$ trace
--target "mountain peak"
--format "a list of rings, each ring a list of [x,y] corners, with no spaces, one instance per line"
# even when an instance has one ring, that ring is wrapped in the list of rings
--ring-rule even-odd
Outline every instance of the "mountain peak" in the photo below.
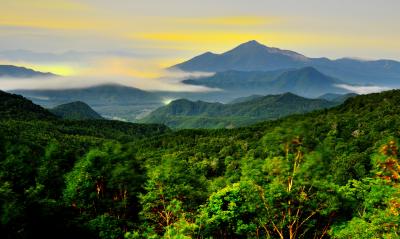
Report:
[[[251,41],[246,42],[239,45],[230,51],[227,52],[231,52],[243,49],[247,51],[250,50],[255,50],[268,49],[268,47],[260,43],[255,40],[251,40]]]
[[[241,44],[243,47],[244,45],[251,46],[264,46],[264,47],[266,46],[262,44],[255,40],[251,40],[247,42]]]
[[[311,66],[307,66],[300,69],[300,70],[304,71],[313,72],[319,72],[315,67]]]
[[[326,75],[315,68],[310,66],[307,67],[304,67],[300,69],[292,71],[294,73],[300,75],[305,75],[312,78],[319,78],[328,80],[328,78],[334,82],[339,83],[341,82],[339,80],[334,78],[327,75]]]
[[[316,68],[309,66],[298,69],[292,70],[285,72],[277,78],[283,78],[295,80],[302,79],[310,79],[323,82],[337,83],[341,82],[340,81],[334,78],[324,74],[316,69]]]
[[[214,55],[216,54],[209,51],[206,52],[201,55],[206,56]]]
[[[293,101],[307,99],[303,97],[295,94],[291,92],[286,92],[279,95],[274,96],[276,97],[276,101],[278,102],[289,101]]]
[[[74,101],[76,102],[72,102],[60,105],[50,110],[52,113],[64,119],[77,120],[98,119],[103,119],[103,117],[93,110],[90,106],[85,103],[81,101]]]

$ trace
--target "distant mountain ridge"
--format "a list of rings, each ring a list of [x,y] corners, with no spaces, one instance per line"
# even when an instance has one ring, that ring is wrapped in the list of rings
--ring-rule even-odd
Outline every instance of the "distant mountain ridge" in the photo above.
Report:
[[[26,78],[43,77],[47,77],[56,76],[55,74],[47,72],[46,73],[33,70],[28,68],[10,65],[0,65],[0,78],[4,77],[19,78]]]
[[[346,58],[342,58],[337,60],[331,60],[327,58],[311,58],[292,51],[264,46],[256,41],[249,41],[238,46],[231,50],[221,54],[217,54],[209,52],[202,54],[182,63],[170,67],[185,71],[222,72],[231,70],[242,71],[268,71],[292,68],[300,68],[310,66],[314,67],[323,73],[353,84],[362,84],[391,85],[400,84],[400,62],[392,60],[377,60],[369,61]]]
[[[154,102],[160,100],[158,96],[152,93],[132,87],[125,86],[116,84],[105,84],[91,87],[70,89],[62,89],[40,90],[16,90],[12,92],[16,93],[21,94],[27,97],[37,98],[38,99],[45,98],[51,101],[59,103],[67,103],[73,101],[82,101],[88,104],[93,105],[97,105],[121,103],[140,102]]]
[[[71,89],[34,90],[15,90],[10,92],[22,95],[30,99],[35,103],[48,108],[52,108],[58,105],[78,101],[84,102],[103,116],[107,118],[126,121],[135,121],[137,117],[157,108],[162,105],[162,97],[155,93],[142,90],[132,87],[115,84],[105,84],[90,87]]]
[[[212,103],[201,101],[194,102],[184,99],[180,99],[173,102],[156,110],[143,119],[142,122],[151,123],[162,123],[173,128],[226,128],[242,126],[265,120],[277,119],[291,114],[304,113],[314,110],[332,107],[339,104],[321,99],[309,99],[298,96],[291,93],[286,93],[278,95],[269,95],[238,103],[230,104]]]
[[[49,110],[54,114],[62,118],[63,119],[76,120],[99,119],[103,119],[103,117],[95,111],[88,105],[86,103],[79,101],[75,101],[77,102],[73,102],[57,106]]]
[[[240,97],[233,100],[228,103],[230,104],[242,103],[244,102],[253,100],[263,97],[263,95],[259,95],[255,94],[253,95],[252,95],[244,97]]]
[[[338,84],[343,84],[345,83],[333,77],[328,76],[311,67],[305,67],[300,69],[294,70],[263,72],[245,72],[237,71],[217,72],[214,76],[202,78],[184,80],[182,83],[194,85],[199,85],[231,91],[248,91],[254,94],[277,94],[287,92],[291,92],[306,97],[316,97],[326,93],[344,93],[348,92],[347,90],[337,87]]]

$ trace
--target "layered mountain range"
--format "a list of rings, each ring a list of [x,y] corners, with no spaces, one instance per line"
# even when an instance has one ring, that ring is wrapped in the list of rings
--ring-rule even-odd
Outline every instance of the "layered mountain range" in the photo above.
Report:
[[[225,91],[235,92],[240,95],[259,94],[273,94],[289,92],[307,97],[317,97],[326,93],[345,93],[349,91],[340,87],[340,85],[346,84],[343,81],[326,75],[311,67],[305,67],[300,69],[282,71],[260,72],[261,71],[251,72],[236,71],[230,70],[231,71],[218,72],[214,75],[210,77],[184,80],[184,84],[199,85],[221,89]]]
[[[148,115],[166,102],[185,98],[198,104],[211,101],[212,107],[206,107],[208,111],[215,106],[215,102],[226,103],[240,103],[249,99],[257,99],[270,95],[279,95],[288,92],[307,98],[323,99],[333,102],[342,102],[358,87],[368,87],[375,86],[395,87],[400,84],[400,63],[392,60],[381,60],[369,61],[346,58],[331,60],[327,58],[312,58],[293,51],[270,47],[261,44],[256,41],[249,41],[238,46],[231,50],[221,54],[208,52],[171,67],[168,69],[190,72],[214,72],[211,76],[183,79],[182,84],[207,87],[214,90],[207,92],[167,92],[159,91],[151,92],[123,85],[109,84],[83,88],[71,89],[43,90],[16,90],[12,92],[20,94],[47,108],[51,108],[58,105],[78,101],[85,102],[102,116],[107,118],[131,121],[138,121],[145,117],[146,122],[154,122],[149,117],[157,118],[159,122],[168,122],[171,118],[171,114],[162,121],[158,110],[154,114]],[[39,72],[27,68],[12,66],[0,66],[0,78],[28,78],[42,76],[54,76],[54,74]],[[231,125],[237,126],[242,124],[230,123],[218,124],[224,127]],[[207,127],[212,124],[190,123],[189,126],[207,125]],[[249,110],[248,105],[242,105],[245,109],[237,110],[241,112]],[[206,116],[210,122],[209,115],[196,115],[204,120]],[[248,118],[241,122],[253,122]],[[236,113],[229,117],[240,117]],[[227,117],[219,111],[222,114],[217,117]],[[178,127],[186,124],[177,123]],[[290,113],[297,113],[303,111],[294,111]],[[276,118],[268,116],[263,118]]]
[[[351,84],[395,85],[400,83],[400,62],[389,60],[375,60],[371,61],[347,58],[333,60],[326,58],[314,58],[308,57],[293,51],[279,49],[265,46],[254,40],[242,44],[231,50],[221,54],[217,54],[209,52],[203,54],[195,57],[185,62],[176,65],[171,68],[187,71],[222,72],[231,70],[242,71],[270,71],[283,69],[298,68],[312,66],[323,73]]]

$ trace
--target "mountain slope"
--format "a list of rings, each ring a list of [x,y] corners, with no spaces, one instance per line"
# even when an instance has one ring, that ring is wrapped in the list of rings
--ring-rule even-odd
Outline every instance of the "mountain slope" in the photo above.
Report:
[[[269,72],[250,72],[230,71],[218,73],[213,76],[203,78],[184,80],[184,84],[201,85],[213,88],[217,88],[229,91],[245,91],[250,92],[253,94],[277,94],[287,92],[292,92],[292,93],[307,97],[316,97],[325,93],[343,93],[347,92],[346,90],[336,87],[336,84],[344,83],[337,79],[326,75],[311,67],[306,67],[296,70],[275,71]]]
[[[260,71],[256,71],[248,72],[244,71],[228,70],[230,71],[218,72],[212,76],[193,79],[187,79],[182,82],[186,84],[206,86],[212,88],[218,88],[231,91],[238,91],[251,90],[263,88],[267,88],[272,81],[281,74],[287,70],[272,71],[264,72]]]
[[[18,139],[19,135],[22,133],[26,136],[32,134],[31,138],[42,137],[46,144],[49,137],[56,137],[56,135],[79,135],[97,138],[107,138],[123,140],[130,140],[159,134],[170,130],[165,126],[158,124],[140,124],[130,123],[112,120],[97,119],[73,121],[69,121],[63,120],[40,106],[33,103],[29,100],[21,96],[0,91],[0,131],[5,130]],[[80,101],[78,104],[74,103],[67,106],[70,110],[73,105],[83,107]],[[65,109],[66,107],[61,107]]]
[[[56,119],[56,116],[51,113],[47,110],[39,106],[34,104],[29,100],[21,96],[0,91],[0,119],[8,119],[19,120],[36,119],[47,120]]]
[[[174,101],[167,105],[156,110],[143,119],[143,122],[156,123],[162,123],[175,128],[209,128],[236,127],[245,125],[264,120],[276,119],[290,114],[303,113],[318,109],[327,108],[337,105],[337,104],[325,100],[305,98],[289,93],[278,95],[269,95],[238,103],[232,104],[211,103],[199,101],[195,102],[183,99]]]
[[[318,97],[320,99],[324,99],[329,101],[338,102],[343,102],[350,98],[357,96],[358,94],[355,93],[341,94],[327,93],[329,94],[325,94]]]
[[[200,55],[189,60],[171,67],[185,71],[221,72],[230,70],[245,71],[267,71],[312,66],[325,74],[341,79],[345,82],[355,84],[400,85],[400,62],[389,60],[379,60],[369,61],[346,58],[335,60],[331,60],[327,58],[311,58],[292,51],[278,49],[265,46],[255,41],[244,43],[229,51],[221,54],[207,53]]]
[[[93,110],[90,106],[85,103],[80,101],[75,101],[77,102],[66,103],[68,104],[63,104],[51,109],[50,111],[54,114],[64,119],[76,120],[97,119],[103,119],[103,117]]]
[[[15,66],[11,65],[0,65],[0,78],[3,77],[22,78],[44,77],[46,77],[57,76],[51,73],[45,73],[33,70],[28,68]]]

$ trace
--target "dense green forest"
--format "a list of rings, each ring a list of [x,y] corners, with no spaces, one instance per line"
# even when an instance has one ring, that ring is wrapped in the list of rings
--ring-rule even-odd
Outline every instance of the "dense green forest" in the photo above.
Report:
[[[173,131],[162,125],[144,125],[102,120],[76,121],[59,119],[51,113],[21,97],[0,92],[0,238],[240,238],[400,238],[399,140],[400,136],[400,91],[396,90],[350,98],[337,107],[260,123],[249,127],[230,129]]]

